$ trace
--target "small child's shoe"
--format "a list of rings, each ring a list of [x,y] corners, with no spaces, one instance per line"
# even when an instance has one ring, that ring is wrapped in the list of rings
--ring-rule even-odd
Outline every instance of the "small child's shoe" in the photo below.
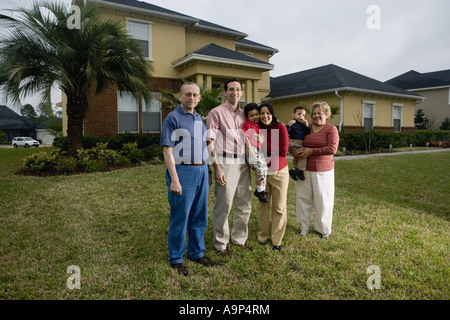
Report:
[[[298,179],[302,180],[303,182],[305,179],[304,172],[301,170],[296,170],[296,172]]]
[[[289,174],[294,181],[297,181],[298,177],[297,179],[296,169],[293,168],[289,170]]]
[[[268,197],[266,192],[264,191],[258,192],[256,189],[254,193],[254,194],[259,200],[260,201],[265,203],[269,203],[270,201],[270,199]]]

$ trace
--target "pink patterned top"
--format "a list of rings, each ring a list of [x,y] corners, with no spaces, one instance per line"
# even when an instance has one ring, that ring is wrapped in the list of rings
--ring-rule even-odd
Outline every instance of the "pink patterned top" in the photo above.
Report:
[[[312,129],[310,134],[305,137],[303,144],[304,147],[312,149],[313,153],[310,157],[307,158],[307,171],[320,172],[326,172],[334,169],[334,159],[333,157],[337,152],[339,144],[339,134],[337,128],[332,125],[326,124],[320,131],[316,132]]]

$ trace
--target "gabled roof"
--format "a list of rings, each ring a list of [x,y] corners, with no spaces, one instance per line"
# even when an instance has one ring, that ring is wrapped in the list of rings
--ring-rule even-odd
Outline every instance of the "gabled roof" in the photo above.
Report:
[[[271,64],[263,61],[238,52],[225,48],[212,43],[174,62],[173,65],[174,68],[181,68],[185,65],[190,63],[194,61],[198,61],[218,63],[224,63],[241,66],[260,69],[268,71],[268,70],[272,70],[274,66]]]
[[[293,96],[300,96],[345,90],[351,91],[366,92],[417,99],[421,99],[421,96],[407,91],[389,84],[381,82],[335,65],[332,64],[275,78],[271,78],[271,89],[270,98],[277,98]]]
[[[33,130],[34,126],[32,122],[21,116],[6,106],[0,104],[0,130],[10,130],[14,129],[21,130],[29,129]]]
[[[413,70],[396,77],[385,82],[390,84],[401,88],[410,90],[417,89],[433,88],[444,87],[450,87],[450,70],[446,70],[426,73],[420,73]]]
[[[243,48],[252,49],[260,51],[264,51],[270,53],[271,57],[272,56],[280,51],[279,50],[253,41],[251,41],[247,39],[243,39],[236,42],[236,46],[239,47]]]
[[[171,21],[175,21],[184,24],[188,30],[212,32],[215,32],[229,36],[238,40],[247,37],[248,35],[244,33],[228,28],[203,20],[183,14],[145,2],[134,0],[88,0],[88,2],[120,9],[134,10],[141,14],[157,17]],[[82,0],[74,0],[78,2]]]

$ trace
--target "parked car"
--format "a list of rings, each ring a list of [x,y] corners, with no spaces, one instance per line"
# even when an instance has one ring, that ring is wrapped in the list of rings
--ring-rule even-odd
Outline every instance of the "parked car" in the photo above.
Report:
[[[27,148],[32,147],[39,147],[39,142],[35,140],[30,137],[14,137],[12,141],[12,145],[14,148],[23,147]]]

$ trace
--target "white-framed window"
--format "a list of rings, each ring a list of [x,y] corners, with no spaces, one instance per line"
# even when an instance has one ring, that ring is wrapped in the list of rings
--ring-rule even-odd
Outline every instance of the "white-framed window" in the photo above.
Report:
[[[136,20],[127,18],[126,22],[127,24],[127,34],[138,42],[144,56],[152,60],[152,23],[147,21]]]
[[[118,116],[119,128],[119,133],[123,133],[127,132],[134,133],[139,133],[139,105],[138,100],[136,100],[130,92],[122,92],[118,91],[117,94]]]
[[[376,102],[374,101],[363,101],[363,124],[365,128],[365,131],[370,131],[374,129],[375,121],[375,106]]]
[[[161,97],[161,92],[152,92],[152,98],[151,103],[149,107],[147,107],[144,100],[142,102],[143,127],[143,132],[161,132],[162,115],[161,114],[161,102],[157,98]]]
[[[394,104],[393,107],[393,122],[394,132],[401,132],[402,124],[402,109],[403,105],[399,104]]]

